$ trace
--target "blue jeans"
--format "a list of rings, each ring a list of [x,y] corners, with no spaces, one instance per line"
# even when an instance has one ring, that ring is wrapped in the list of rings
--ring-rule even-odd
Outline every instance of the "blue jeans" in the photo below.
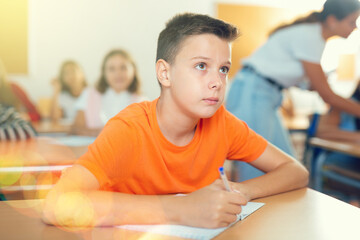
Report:
[[[231,85],[227,96],[226,107],[230,112],[240,119],[246,122],[248,126],[267,140],[291,156],[295,156],[293,147],[291,143],[289,132],[283,126],[278,110],[281,105],[283,96],[281,91],[273,85],[255,73],[246,69],[243,69],[236,75]],[[242,181],[262,175],[263,172],[246,163],[236,161],[234,162],[237,172],[238,178],[233,180]]]

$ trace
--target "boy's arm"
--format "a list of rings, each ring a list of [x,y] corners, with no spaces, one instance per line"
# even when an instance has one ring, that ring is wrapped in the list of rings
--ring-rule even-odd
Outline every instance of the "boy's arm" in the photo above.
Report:
[[[213,228],[218,227],[225,227],[236,220],[236,214],[241,212],[241,205],[246,204],[246,200],[241,194],[233,192],[227,192],[224,188],[223,184],[219,179],[210,185],[185,196],[165,195],[137,195],[103,191],[99,191],[99,183],[93,174],[83,166],[75,165],[67,170],[56,185],[49,193],[45,201],[43,212],[43,220],[47,223],[56,225],[81,227],[98,226],[108,226],[128,224],[179,224],[192,226]]]
[[[246,197],[247,201],[258,198],[276,194],[304,187],[308,184],[308,171],[296,160],[283,152],[270,143],[269,143],[262,155],[257,159],[249,163],[253,166],[265,172],[267,174],[239,183],[232,183],[232,187],[242,193]]]

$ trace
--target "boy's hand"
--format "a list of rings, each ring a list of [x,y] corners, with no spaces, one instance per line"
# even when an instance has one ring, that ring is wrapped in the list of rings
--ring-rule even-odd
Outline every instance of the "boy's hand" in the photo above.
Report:
[[[241,205],[246,205],[247,201],[241,193],[237,192],[227,192],[222,181],[218,179],[208,186],[205,187],[185,196],[181,197],[183,200],[179,208],[183,217],[181,221],[183,224],[192,226],[210,228],[214,228],[225,227],[237,220],[237,216],[241,211]]]

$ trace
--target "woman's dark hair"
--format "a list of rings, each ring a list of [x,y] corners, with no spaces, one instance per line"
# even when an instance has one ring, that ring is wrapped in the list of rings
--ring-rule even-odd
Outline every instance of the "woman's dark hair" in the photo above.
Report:
[[[138,94],[140,90],[140,79],[138,74],[136,65],[130,54],[125,51],[126,50],[118,49],[114,49],[105,55],[105,56],[102,63],[101,70],[101,75],[96,84],[96,89],[101,93],[103,93],[108,89],[109,85],[106,80],[105,73],[105,67],[108,60],[110,58],[116,55],[120,55],[131,63],[134,69],[134,78],[127,90],[131,93],[136,93]]]
[[[271,31],[269,35],[273,34],[279,30],[298,24],[305,23],[325,22],[328,17],[329,16],[333,15],[336,19],[341,20],[351,14],[360,9],[360,2],[357,0],[328,0],[324,3],[322,11],[319,12],[315,11],[304,17],[301,17],[289,24],[280,25],[280,26]]]

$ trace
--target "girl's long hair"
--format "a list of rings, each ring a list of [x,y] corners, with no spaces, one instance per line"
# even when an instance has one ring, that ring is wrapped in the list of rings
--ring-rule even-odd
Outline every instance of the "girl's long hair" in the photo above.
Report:
[[[66,84],[64,78],[65,68],[69,66],[73,67],[78,70],[81,71],[83,79],[83,87],[86,87],[87,85],[86,79],[85,79],[83,71],[78,63],[72,60],[67,60],[63,62],[60,68],[58,75],[58,79],[60,83],[62,92],[66,92],[70,94],[72,94],[70,87]]]
[[[127,60],[131,63],[134,69],[134,77],[132,81],[127,90],[129,92],[138,94],[140,90],[140,79],[138,74],[136,65],[129,53],[122,49],[113,49],[104,57],[101,68],[101,75],[96,84],[96,89],[101,93],[103,93],[108,89],[109,85],[106,80],[105,73],[105,69],[106,63],[111,56],[119,55],[126,59]]]
[[[324,4],[322,11],[315,11],[304,17],[298,18],[291,23],[287,24],[280,25],[270,32],[270,36],[276,32],[280,30],[291,26],[300,24],[305,23],[325,22],[327,18],[331,15],[335,17],[339,20],[343,19],[349,15],[360,9],[360,2],[357,0],[327,0]]]

